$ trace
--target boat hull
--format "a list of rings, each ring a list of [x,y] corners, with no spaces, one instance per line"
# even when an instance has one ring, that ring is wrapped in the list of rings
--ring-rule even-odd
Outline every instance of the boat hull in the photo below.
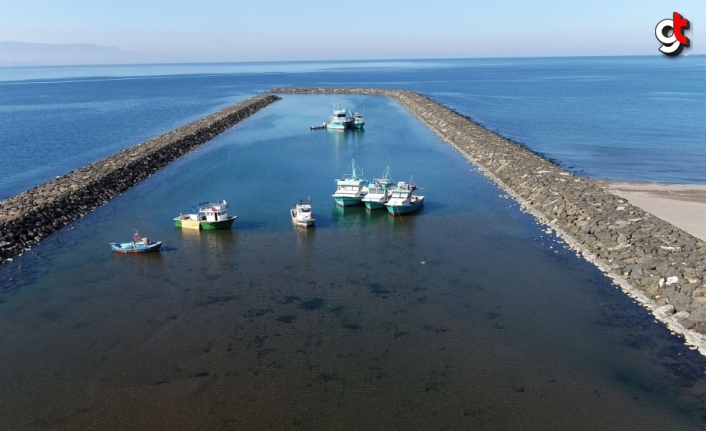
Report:
[[[344,130],[346,129],[346,125],[345,124],[337,123],[328,123],[326,126],[327,129],[336,130]]]
[[[153,252],[157,252],[161,249],[162,243],[161,241],[154,243],[146,244],[138,242],[122,243],[110,243],[111,249],[115,252],[121,254],[131,254]]]
[[[293,224],[299,227],[309,228],[310,227],[314,227],[316,221],[312,220],[304,220],[306,221],[299,220],[295,217],[293,217],[292,220]]]
[[[224,220],[214,221],[213,222],[207,221],[189,220],[185,220],[178,217],[174,219],[175,226],[181,228],[185,229],[204,230],[225,230],[231,228],[237,216],[231,216]]]
[[[362,197],[334,197],[335,202],[339,206],[350,206],[357,205],[361,204],[362,200]]]
[[[290,214],[292,221],[293,224],[299,227],[310,228],[308,227],[313,227],[315,223],[315,219],[313,217],[311,218],[301,218],[297,217],[296,210],[292,209],[291,211],[290,209]]]
[[[293,219],[293,224],[298,227],[308,228],[310,227],[314,227],[315,223],[313,221],[309,222],[310,221],[305,222],[299,221],[295,219]]]
[[[385,203],[383,202],[382,202],[365,201],[364,203],[367,209],[370,210],[380,209],[385,207]]]
[[[411,213],[417,210],[423,206],[424,197],[416,197],[411,203],[404,205],[394,205],[386,204],[389,213],[394,216]]]
[[[174,219],[175,226],[180,228],[189,229],[200,230],[200,222],[197,220],[184,220],[176,218],[177,219]]]

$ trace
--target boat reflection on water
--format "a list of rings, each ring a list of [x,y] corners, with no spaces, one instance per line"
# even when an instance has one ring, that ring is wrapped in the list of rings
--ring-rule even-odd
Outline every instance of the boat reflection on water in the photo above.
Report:
[[[332,214],[335,226],[345,228],[353,228],[362,225],[367,219],[367,211],[364,205],[355,205],[342,207],[338,205],[333,205]]]
[[[364,129],[353,129],[345,130],[327,129],[327,133],[328,139],[332,142],[337,145],[341,145],[350,143],[356,145],[362,143],[365,135]]]
[[[393,216],[386,211],[370,211],[366,209],[364,205],[359,205],[342,207],[334,205],[332,212],[334,226],[341,228],[357,228],[355,227],[371,228],[374,226],[394,226],[397,230],[397,226],[409,228],[416,225],[416,221],[420,218],[412,214],[404,214],[401,216]]]
[[[211,249],[216,251],[225,252],[232,249],[235,245],[237,237],[236,231],[232,230],[210,230],[182,229],[176,228],[180,232],[183,239],[182,243],[184,251],[199,249]]]
[[[315,264],[315,259],[314,255],[315,249],[315,237],[317,229],[306,229],[294,226],[293,230],[295,231],[296,253],[297,258],[302,260],[307,267],[310,267]]]
[[[391,218],[392,217],[389,217],[386,211],[371,211],[366,209],[364,205],[361,207],[365,209],[365,219],[372,222],[376,222],[380,220],[387,220]]]
[[[117,263],[121,270],[128,271],[136,277],[151,276],[155,273],[168,262],[170,250],[175,250],[167,246],[162,246],[161,252],[142,253],[136,258],[126,259],[122,253],[113,253],[118,261]]]

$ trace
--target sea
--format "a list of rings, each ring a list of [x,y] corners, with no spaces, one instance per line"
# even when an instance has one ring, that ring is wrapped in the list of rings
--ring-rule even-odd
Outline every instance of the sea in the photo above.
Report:
[[[706,359],[673,334],[544,226],[522,211],[512,199],[394,101],[383,97],[355,95],[283,95],[281,99],[0,267],[0,430],[152,429],[237,430],[485,429],[489,430],[702,429],[706,426]],[[694,56],[674,59],[647,57],[617,57],[399,60],[0,68],[0,150],[5,174],[0,177],[0,200],[275,87],[315,87],[396,88],[416,91],[586,178],[681,184],[705,184],[706,58]],[[371,181],[389,166],[393,180],[415,182],[426,201],[420,212],[396,217],[361,207],[337,207],[330,195],[354,159]],[[226,199],[237,218],[231,230],[196,233],[175,228],[172,219],[196,203]],[[362,131],[309,130],[330,116],[335,103],[363,114],[367,123]],[[114,255],[107,244],[129,241],[135,231],[165,244],[160,254]],[[311,201],[317,227],[305,230],[292,225],[288,209],[301,200]]]

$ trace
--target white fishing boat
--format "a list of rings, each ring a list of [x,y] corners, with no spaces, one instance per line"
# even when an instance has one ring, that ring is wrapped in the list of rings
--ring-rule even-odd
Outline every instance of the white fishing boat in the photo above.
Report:
[[[300,199],[300,203],[294,204],[292,209],[290,209],[290,215],[293,223],[297,226],[305,227],[306,228],[314,226],[315,222],[315,218],[312,212],[311,200],[309,198],[309,203],[304,203]]]
[[[422,207],[425,197],[415,195],[413,192],[419,188],[411,179],[408,183],[404,182],[399,182],[395,188],[391,190],[391,196],[385,204],[390,214],[394,216],[410,213],[415,211]]]
[[[391,192],[395,185],[393,181],[390,177],[389,166],[388,166],[379,178],[374,178],[372,183],[368,185],[368,192],[362,200],[368,210],[372,210],[386,207],[385,204],[391,196]]]
[[[349,128],[352,122],[352,118],[348,114],[347,110],[343,108],[337,103],[334,107],[333,113],[325,124],[327,129],[342,130]]]
[[[339,206],[347,206],[360,204],[362,200],[366,195],[368,191],[368,181],[364,178],[362,170],[353,159],[348,169],[341,179],[335,180],[337,184],[337,190],[332,196]]]

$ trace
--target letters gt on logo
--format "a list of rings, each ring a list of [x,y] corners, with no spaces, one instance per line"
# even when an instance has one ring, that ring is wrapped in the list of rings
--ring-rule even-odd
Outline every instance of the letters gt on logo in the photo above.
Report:
[[[657,25],[655,31],[655,35],[658,41],[663,44],[658,50],[667,56],[676,56],[680,54],[684,48],[690,46],[690,39],[683,33],[690,28],[690,22],[677,12],[673,12],[673,18],[660,21]]]

